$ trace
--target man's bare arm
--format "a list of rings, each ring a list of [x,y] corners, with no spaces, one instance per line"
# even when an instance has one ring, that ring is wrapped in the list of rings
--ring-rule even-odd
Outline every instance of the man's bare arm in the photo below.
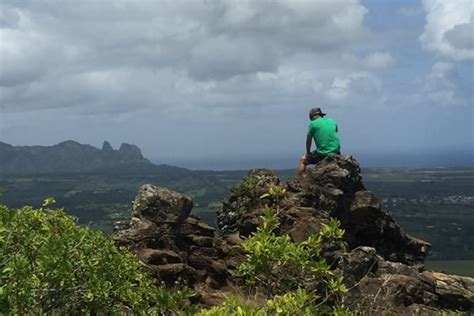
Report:
[[[312,142],[312,138],[311,136],[307,136],[306,143],[306,152],[307,156],[309,153],[310,155]]]

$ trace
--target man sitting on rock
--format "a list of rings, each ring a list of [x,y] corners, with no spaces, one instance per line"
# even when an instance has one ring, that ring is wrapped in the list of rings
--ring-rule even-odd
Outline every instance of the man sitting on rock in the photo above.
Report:
[[[333,153],[340,154],[340,142],[338,134],[338,128],[336,123],[333,119],[324,117],[326,114],[322,112],[320,108],[317,107],[310,110],[309,115],[310,122],[308,128],[306,143],[306,155],[302,156],[298,168],[298,174],[301,175],[306,170],[306,166],[310,164],[316,164],[328,155]],[[313,138],[316,146],[316,150],[311,152],[312,142]]]

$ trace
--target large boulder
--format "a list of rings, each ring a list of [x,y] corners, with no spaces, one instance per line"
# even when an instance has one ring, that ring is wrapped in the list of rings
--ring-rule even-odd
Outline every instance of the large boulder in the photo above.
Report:
[[[141,186],[133,204],[133,216],[150,220],[156,223],[162,223],[175,224],[180,222],[187,218],[191,211],[193,204],[192,200],[185,195],[168,189],[164,187],[155,186],[148,184],[146,184]]]
[[[294,201],[302,206],[306,206],[326,211],[331,215],[335,215],[342,210],[348,209],[353,199],[356,192],[366,190],[362,182],[361,170],[356,160],[350,156],[344,156],[332,154],[321,161],[315,168],[307,170],[303,175],[289,179],[288,184],[288,190],[298,196],[298,200]]]
[[[474,306],[474,278],[464,277],[460,276],[428,271],[426,271],[422,274],[426,281],[430,283],[434,288],[434,293],[437,297],[440,306],[447,308],[459,310],[472,310]]]
[[[425,257],[428,255],[431,248],[430,244],[426,242],[407,235],[394,219],[386,210],[381,200],[370,191],[357,191],[349,208],[344,212],[339,215],[346,230],[346,237],[350,245],[358,246],[359,245],[371,246],[376,248],[378,253],[390,261],[396,261],[411,264],[418,264],[423,262]]]
[[[440,315],[442,310],[469,311],[474,307],[474,279],[470,278],[433,272],[424,272],[408,271],[406,266],[401,266],[402,270],[398,273],[386,273],[378,272],[366,275],[353,286],[344,298],[345,305],[356,310],[365,310],[368,314],[407,315]]]
[[[198,293],[197,297],[202,304],[209,304],[217,299],[224,300],[223,295],[217,297],[213,294],[216,290],[228,285],[233,270],[242,262],[243,253],[236,250],[224,240],[215,237],[216,233],[215,229],[202,221],[199,217],[190,214],[192,206],[192,200],[185,195],[168,189],[147,184],[141,187],[133,203],[133,213],[130,221],[117,222],[114,227],[113,237],[117,245],[124,246],[137,255],[146,270],[159,281],[173,287],[178,282],[193,288]],[[233,266],[228,267],[226,259]]]

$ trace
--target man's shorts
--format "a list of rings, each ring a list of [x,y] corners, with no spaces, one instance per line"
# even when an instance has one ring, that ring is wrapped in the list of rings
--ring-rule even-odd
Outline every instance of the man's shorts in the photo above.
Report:
[[[328,155],[324,155],[318,154],[316,150],[307,155],[306,156],[306,160],[308,164],[316,164],[325,158]],[[340,154],[340,152],[338,152],[334,154]]]

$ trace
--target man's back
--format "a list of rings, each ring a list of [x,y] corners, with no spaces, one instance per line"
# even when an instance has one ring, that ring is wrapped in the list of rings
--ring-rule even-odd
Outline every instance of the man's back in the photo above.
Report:
[[[331,153],[338,153],[340,150],[340,142],[338,134],[338,130],[336,122],[332,118],[321,117],[310,122],[308,128],[308,135],[314,138],[317,149],[317,153],[323,155],[327,155]]]

